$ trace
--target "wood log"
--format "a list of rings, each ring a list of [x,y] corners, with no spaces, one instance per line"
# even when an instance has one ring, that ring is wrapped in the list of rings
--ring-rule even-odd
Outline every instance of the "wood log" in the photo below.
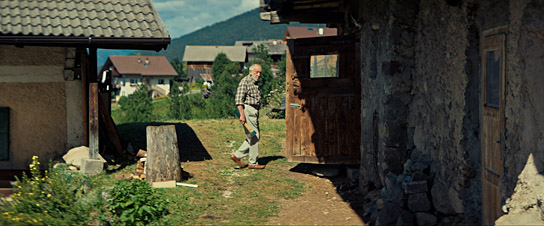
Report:
[[[181,181],[182,177],[181,172],[180,158],[179,154],[177,137],[174,125],[168,125],[164,126],[147,126],[146,130],[147,140],[147,160],[145,164],[146,181],[150,183],[170,180]]]
[[[98,159],[99,149],[99,120],[98,87],[98,83],[90,83],[89,86],[89,141],[90,159]]]

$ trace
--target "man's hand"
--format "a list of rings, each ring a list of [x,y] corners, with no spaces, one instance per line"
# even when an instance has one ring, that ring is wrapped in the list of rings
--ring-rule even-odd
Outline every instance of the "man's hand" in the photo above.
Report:
[[[246,123],[246,119],[244,111],[244,109],[243,105],[238,105],[237,107],[240,114],[240,116],[239,120],[242,125],[245,123]]]

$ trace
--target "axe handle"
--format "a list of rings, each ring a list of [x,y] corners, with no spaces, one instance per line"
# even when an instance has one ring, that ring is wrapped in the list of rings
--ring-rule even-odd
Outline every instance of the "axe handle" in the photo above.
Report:
[[[257,134],[256,133],[247,123],[246,121],[243,125],[250,133],[248,136],[250,138]],[[234,111],[235,114],[239,119],[240,115],[239,110],[236,108]]]

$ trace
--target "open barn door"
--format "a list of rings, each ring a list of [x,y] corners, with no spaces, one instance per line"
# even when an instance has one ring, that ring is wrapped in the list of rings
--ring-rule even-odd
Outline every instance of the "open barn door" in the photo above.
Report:
[[[504,121],[505,91],[506,51],[505,49],[506,37],[505,33],[496,33],[501,30],[491,30],[491,32],[484,32],[484,36],[482,46],[482,93],[481,97],[482,121],[482,133],[481,137],[482,147],[482,221],[483,225],[493,225],[496,219],[502,215],[501,208],[501,202],[502,196],[499,190],[499,183],[503,173]]]
[[[286,61],[286,155],[289,161],[311,163],[342,163],[351,164],[360,162],[361,122],[360,118],[361,106],[361,86],[359,62],[359,40],[353,36],[329,36],[327,37],[289,39]]]

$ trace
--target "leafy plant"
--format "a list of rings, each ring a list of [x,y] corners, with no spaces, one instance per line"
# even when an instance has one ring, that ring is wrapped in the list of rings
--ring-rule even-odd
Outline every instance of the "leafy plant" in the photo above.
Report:
[[[169,213],[167,206],[167,201],[160,198],[149,185],[145,181],[135,180],[122,180],[117,182],[116,186],[108,192],[112,196],[107,202],[107,208],[115,217],[112,223],[124,225],[145,225]]]
[[[53,169],[52,167],[42,176],[40,170],[40,164],[37,156],[34,156],[30,167],[30,178],[24,173],[21,179],[17,178],[14,194],[11,198],[5,199],[0,204],[0,208],[3,214],[0,217],[0,225],[87,225],[89,222],[89,216],[93,209],[92,205],[82,198],[84,193],[84,184],[87,178],[80,174],[69,171],[65,171],[63,168]]]

